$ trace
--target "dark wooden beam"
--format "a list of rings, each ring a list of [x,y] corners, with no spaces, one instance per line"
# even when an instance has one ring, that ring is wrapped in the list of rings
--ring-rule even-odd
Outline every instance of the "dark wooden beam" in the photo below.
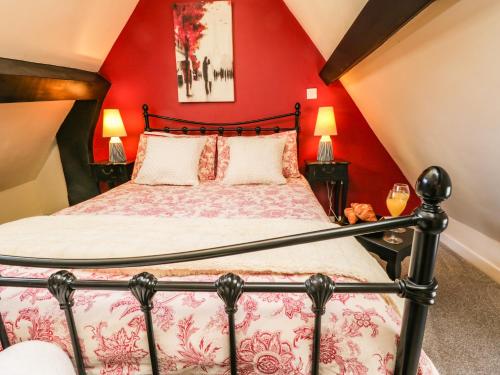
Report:
[[[97,186],[91,174],[89,162],[93,161],[93,139],[94,131],[104,99],[110,86],[109,82],[97,73],[64,67],[3,58],[0,58],[0,103],[32,102],[37,101],[76,100],[57,133],[57,139],[68,192],[68,199],[70,204],[75,204],[90,198],[98,194]]]
[[[93,100],[105,94],[109,88],[110,83],[97,73],[57,66],[3,58],[0,58],[0,103],[28,102],[35,101],[70,100]]]
[[[330,57],[321,71],[320,76],[327,85],[336,80],[366,57],[380,46],[403,26],[435,0],[369,0]]]

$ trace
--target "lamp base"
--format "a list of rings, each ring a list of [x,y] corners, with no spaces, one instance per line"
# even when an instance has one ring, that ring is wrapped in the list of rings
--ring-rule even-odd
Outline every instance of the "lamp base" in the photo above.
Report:
[[[333,149],[332,142],[330,136],[322,136],[318,147],[317,160],[323,162],[328,162],[333,161]]]
[[[111,137],[109,143],[109,161],[112,163],[122,163],[126,162],[126,157],[123,145],[121,139],[118,137]]]

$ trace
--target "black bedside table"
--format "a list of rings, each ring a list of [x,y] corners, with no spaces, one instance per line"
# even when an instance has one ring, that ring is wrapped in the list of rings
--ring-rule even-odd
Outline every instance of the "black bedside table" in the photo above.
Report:
[[[109,189],[113,188],[130,180],[132,173],[134,165],[134,161],[127,161],[123,163],[112,163],[108,161],[100,161],[100,162],[89,163],[93,175],[99,186],[101,182],[106,184]]]
[[[351,162],[339,160],[335,160],[330,162],[310,161],[306,161],[305,177],[312,186],[318,183],[325,183],[328,185],[333,185],[334,191],[333,197],[334,211],[338,218],[342,218],[344,210],[346,206],[349,181],[348,174],[348,166]]]
[[[413,239],[414,230],[410,228],[405,228],[407,232],[401,233],[397,233],[397,236],[403,239],[402,244],[393,244],[383,241],[383,235],[385,234],[379,232],[366,235],[357,236],[355,237],[368,251],[376,254],[383,260],[387,262],[386,271],[389,277],[393,280],[401,277],[401,264],[404,259],[411,254],[412,243]]]

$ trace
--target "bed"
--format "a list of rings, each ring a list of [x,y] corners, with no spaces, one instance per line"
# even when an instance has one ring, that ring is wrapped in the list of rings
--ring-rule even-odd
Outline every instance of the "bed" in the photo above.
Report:
[[[418,191],[427,202],[411,216],[342,228],[331,223],[303,177],[289,178],[284,185],[245,185],[225,186],[211,180],[196,186],[146,186],[129,182],[90,200],[65,209],[50,217],[26,219],[0,227],[2,242],[0,249],[0,340],[3,346],[26,340],[42,340],[56,343],[72,356],[79,374],[393,374],[437,374],[436,370],[425,354],[420,352],[427,307],[434,302],[436,284],[430,271],[433,253],[423,251],[436,245],[444,218],[437,205],[450,191],[443,188],[449,183],[445,170],[434,167],[424,173],[419,182]],[[417,230],[409,279],[392,282],[373,258],[351,237],[346,236],[417,224]],[[240,134],[242,124],[226,124]],[[150,130],[149,115],[145,107],[146,130]],[[400,296],[406,298],[405,313]],[[221,125],[213,125],[220,135]],[[211,124],[200,124],[207,131]]]

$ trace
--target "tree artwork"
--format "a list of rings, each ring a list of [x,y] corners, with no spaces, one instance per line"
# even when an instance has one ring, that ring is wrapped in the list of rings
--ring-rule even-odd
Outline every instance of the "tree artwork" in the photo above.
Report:
[[[182,3],[173,5],[174,21],[174,30],[176,46],[179,51],[183,54],[184,58],[182,69],[182,74],[184,79],[186,90],[186,96],[191,97],[190,91],[192,84],[193,76],[191,72],[194,72],[195,77],[200,64],[194,52],[198,49],[200,40],[206,27],[200,22],[205,12],[204,3],[200,2],[198,3]]]
[[[234,101],[232,49],[231,1],[199,1],[188,3],[177,3],[173,5],[173,13],[178,92],[179,102]]]

